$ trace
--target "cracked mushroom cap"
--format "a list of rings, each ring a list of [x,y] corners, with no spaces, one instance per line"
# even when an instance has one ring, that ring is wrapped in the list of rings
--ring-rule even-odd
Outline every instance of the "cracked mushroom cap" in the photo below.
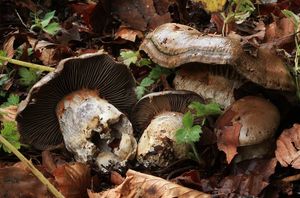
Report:
[[[196,101],[203,102],[203,99],[199,95],[195,93],[190,91],[180,90],[174,91],[165,91],[154,93],[149,94],[141,98],[134,107],[132,115],[132,119],[134,127],[138,132],[142,132],[150,123],[153,118],[158,115],[165,112],[177,112],[184,113],[188,110],[188,106],[192,101]]]
[[[101,53],[86,54],[78,57],[65,59],[60,62],[55,71],[50,73],[44,77],[32,87],[26,99],[20,104],[16,120],[18,123],[18,129],[21,135],[21,140],[26,143],[32,145],[38,149],[49,149],[54,148],[63,143],[63,137],[60,130],[60,127],[56,113],[56,109],[58,104],[64,97],[73,92],[84,89],[96,91],[101,98],[106,100],[122,112],[128,115],[136,101],[136,97],[134,92],[135,82],[131,73],[127,66],[116,62],[109,56],[109,55]]]

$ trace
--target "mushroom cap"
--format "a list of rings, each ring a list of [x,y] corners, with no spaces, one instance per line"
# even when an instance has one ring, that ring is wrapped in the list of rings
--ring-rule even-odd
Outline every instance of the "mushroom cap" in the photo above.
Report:
[[[184,113],[188,110],[188,106],[192,101],[196,101],[203,102],[203,99],[197,94],[193,92],[189,91],[179,90],[174,91],[165,91],[153,93],[146,95],[140,99],[134,107],[132,112],[132,116],[131,116],[134,128],[139,132],[143,132],[144,130],[150,123],[153,118],[158,115],[165,112],[177,112]]]
[[[74,57],[62,60],[57,67],[55,71],[48,74],[44,77],[32,87],[26,99],[20,103],[16,120],[18,123],[18,129],[21,135],[21,140],[26,143],[33,145],[36,149],[49,149],[57,147],[64,141],[60,130],[60,127],[56,113],[57,104],[66,96],[71,93],[83,89],[96,90],[100,97],[106,100],[125,114],[130,114],[131,108],[136,103],[136,98],[134,90],[135,82],[131,73],[127,66],[116,62],[108,55],[101,52],[97,53],[87,54],[78,57]]]
[[[254,96],[248,96],[238,100],[231,105],[218,119],[216,123],[217,127],[216,128],[218,132],[229,132],[223,129],[225,129],[230,126],[233,126],[237,124],[241,126],[239,133],[239,146],[244,146],[257,144],[271,138],[275,133],[280,121],[280,114],[277,108],[273,104],[266,100],[266,99]]]
[[[194,64],[185,66],[179,69],[173,81],[175,89],[192,91],[202,96],[205,100],[210,101],[217,102],[225,108],[229,106],[235,101],[234,94],[234,90],[238,88],[242,85],[245,80],[236,72],[228,67],[210,66],[209,68],[207,65],[199,66],[199,62]]]
[[[146,52],[152,61],[164,67],[170,68],[174,68],[186,63],[194,62],[198,62],[212,64],[231,64],[237,59],[239,54],[243,51],[239,41],[225,37],[217,36],[205,36],[197,30],[191,27],[185,25],[173,23],[166,23],[156,28],[153,32],[149,33],[140,46],[140,49]]]
[[[180,66],[187,63],[196,62],[210,64],[217,64],[221,67],[227,64],[232,65],[236,71],[249,80],[270,89],[290,91],[294,91],[295,88],[293,80],[283,61],[277,55],[272,53],[269,49],[258,48],[258,52],[257,57],[252,56],[243,50],[241,43],[237,40],[232,38],[217,36],[205,36],[200,32],[188,26],[174,23],[167,23],[156,28],[153,32],[149,33],[140,46],[140,49],[146,52],[152,61],[164,67],[173,68]]]

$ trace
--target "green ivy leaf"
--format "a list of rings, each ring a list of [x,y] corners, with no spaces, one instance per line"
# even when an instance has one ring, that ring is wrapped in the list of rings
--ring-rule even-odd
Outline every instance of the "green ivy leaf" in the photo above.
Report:
[[[123,63],[128,66],[130,66],[130,64],[136,64],[136,63],[138,59],[139,53],[138,51],[126,50],[127,51],[122,51],[120,54],[121,58],[123,59]]]
[[[146,92],[146,88],[142,86],[137,86],[135,90],[136,96],[137,94],[137,99],[141,99],[145,93]]]
[[[20,80],[20,84],[26,86],[30,86],[34,84],[38,79],[38,77],[35,70],[24,68],[20,68],[19,70],[19,74],[21,78],[18,80]]]
[[[42,29],[45,31],[45,32],[51,35],[54,35],[61,29],[59,24],[55,22],[53,22],[51,23]]]
[[[155,81],[150,78],[151,77],[147,77],[145,78],[141,81],[140,86],[147,87],[153,84]]]
[[[204,117],[212,115],[218,115],[222,113],[222,111],[219,104],[217,103],[201,104],[203,103],[197,102],[192,102],[189,106],[190,109],[192,109],[196,110],[196,116],[199,117]]]
[[[21,145],[19,139],[20,141],[20,136],[17,130],[17,127],[16,122],[3,122],[3,127],[1,131],[1,135],[8,141],[17,149],[20,149]],[[0,147],[6,152],[11,153],[11,151],[3,145],[0,144]]]
[[[184,114],[183,119],[183,124],[184,128],[191,128],[193,125],[194,119],[190,111],[188,111],[188,112]]]
[[[44,17],[41,22],[42,26],[42,28],[44,28],[49,25],[50,22],[54,17],[56,11],[54,11],[46,13]]]
[[[168,75],[172,72],[170,70],[159,66],[160,65],[156,65],[150,72],[148,76],[149,77],[154,80],[155,80],[159,79],[161,75]]]

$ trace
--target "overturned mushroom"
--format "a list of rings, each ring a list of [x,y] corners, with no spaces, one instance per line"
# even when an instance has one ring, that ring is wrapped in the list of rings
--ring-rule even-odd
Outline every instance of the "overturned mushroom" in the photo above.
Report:
[[[137,154],[137,160],[146,167],[155,166],[164,167],[175,160],[185,158],[189,149],[188,145],[180,145],[176,143],[175,136],[177,129],[181,128],[183,115],[188,109],[188,105],[193,101],[198,101],[202,102],[202,98],[194,92],[186,91],[165,91],[156,93],[148,94],[138,101],[133,110],[133,114],[132,118],[135,129],[139,132],[143,133],[138,143]]]
[[[228,164],[237,153],[237,147],[243,147],[248,146],[249,149],[254,148],[258,150],[259,144],[267,140],[271,140],[276,131],[280,121],[280,115],[278,110],[273,104],[262,98],[253,96],[248,96],[234,102],[225,112],[224,114],[219,117],[216,123],[217,136],[218,140],[218,147],[226,153]],[[242,151],[245,153],[252,153],[250,152]],[[247,158],[246,156],[241,158]]]
[[[240,87],[243,83],[244,79],[230,68],[228,66],[227,68],[223,67],[205,65],[201,66],[193,64],[182,67],[177,73],[173,82],[175,89],[180,90],[188,90],[193,91],[200,95],[207,100],[219,103],[219,104],[225,108],[234,102],[234,90]],[[227,71],[223,70],[226,69]]]
[[[111,161],[123,162],[135,155],[136,146],[136,142],[133,136],[133,131],[132,126],[125,114],[129,114],[132,106],[136,102],[134,91],[135,82],[131,73],[126,66],[115,62],[107,54],[99,53],[88,54],[73,58],[66,59],[60,62],[55,71],[48,74],[32,87],[26,99],[20,104],[17,118],[18,126],[23,142],[30,144],[38,149],[49,149],[57,147],[64,142],[67,149],[73,153],[76,159],[81,162],[87,162],[95,159],[99,166],[108,166]],[[109,157],[103,155],[103,153],[108,153]]]
[[[290,74],[286,68],[282,60],[277,56],[271,53],[269,49],[259,48],[258,50],[257,57],[254,57],[244,51],[240,42],[232,38],[216,36],[204,36],[196,30],[188,26],[172,23],[168,23],[158,27],[146,37],[140,47],[140,50],[145,51],[154,62],[164,67],[170,68],[174,68],[184,64],[194,62],[210,64],[216,64],[221,67],[225,67],[225,65],[232,65],[237,72],[248,80],[270,89],[293,91],[295,88]]]

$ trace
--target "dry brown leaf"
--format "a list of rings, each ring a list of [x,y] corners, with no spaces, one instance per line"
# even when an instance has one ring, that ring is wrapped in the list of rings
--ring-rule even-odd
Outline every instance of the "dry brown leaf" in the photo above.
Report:
[[[280,136],[277,141],[277,147],[275,153],[277,159],[282,166],[286,167],[290,165],[294,168],[299,169],[300,169],[300,124],[294,124],[292,128],[288,129],[285,129]]]
[[[0,121],[5,122],[15,121],[16,116],[17,112],[17,108],[19,108],[15,105],[11,105],[3,108],[0,108]]]
[[[11,167],[0,168],[0,197],[13,197],[11,198],[18,197],[35,198],[38,197],[51,197],[47,190],[47,187],[43,184],[24,166],[19,163],[17,163],[17,164]]]
[[[225,128],[217,131],[218,146],[219,150],[221,150],[225,152],[227,161],[229,164],[231,161],[237,153],[237,148],[239,145],[239,138],[240,132],[242,125],[238,123],[234,123],[232,126],[228,126]]]
[[[86,189],[88,189],[90,185],[91,179],[90,170],[88,166],[84,164],[80,163],[76,163],[72,165],[67,164],[60,166],[53,171],[53,175],[57,184],[59,190],[65,197],[72,198],[78,198],[87,197],[87,193]]]
[[[149,175],[131,170],[128,170],[126,179],[122,184],[113,189],[98,193],[94,193],[88,190],[89,198],[98,198],[102,197],[111,198],[133,198],[137,197],[150,198],[156,197],[165,198],[177,197],[178,198],[186,198],[190,197],[197,198],[202,198],[211,197],[210,195],[202,192],[187,188],[155,176]]]
[[[162,24],[169,22],[171,22],[171,17],[169,12],[163,13],[158,14],[154,6],[153,0],[142,0],[138,1],[132,0],[125,0],[121,1],[117,0],[113,0],[111,6],[113,15],[117,15],[125,25],[134,29],[142,31],[146,31],[147,29],[148,28],[153,29]]]
[[[141,31],[132,29],[131,28],[123,27],[119,27],[119,28],[115,34],[115,37],[116,39],[119,38],[130,41],[135,42],[136,38],[141,38],[139,39],[143,38],[143,33]]]

